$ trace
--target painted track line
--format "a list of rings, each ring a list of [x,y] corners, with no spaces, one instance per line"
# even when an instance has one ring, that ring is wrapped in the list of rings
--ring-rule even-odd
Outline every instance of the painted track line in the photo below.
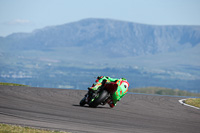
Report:
[[[178,101],[183,105],[188,106],[193,108],[198,109],[200,110],[200,108],[190,105],[189,105],[184,102],[186,99],[182,99]]]

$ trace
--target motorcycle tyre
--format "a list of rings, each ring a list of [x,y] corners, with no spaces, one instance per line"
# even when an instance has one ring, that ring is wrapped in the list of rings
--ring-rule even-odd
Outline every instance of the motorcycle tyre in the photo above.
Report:
[[[109,93],[105,90],[102,90],[99,95],[100,96],[96,98],[93,102],[89,103],[89,106],[95,108],[100,104],[106,100]]]
[[[80,101],[79,105],[81,106],[84,106],[86,104],[85,97]]]

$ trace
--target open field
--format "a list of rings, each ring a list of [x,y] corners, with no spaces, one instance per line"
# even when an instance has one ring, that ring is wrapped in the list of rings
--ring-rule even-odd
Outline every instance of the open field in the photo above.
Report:
[[[19,84],[13,83],[8,83],[0,82],[0,86],[1,85],[14,86],[24,86],[28,87],[28,85]]]
[[[179,96],[183,96],[196,97],[200,97],[200,93],[194,93],[190,92],[177,89],[173,89],[160,87],[144,87],[146,88],[141,88],[129,89],[129,92],[139,93],[150,94],[165,95]]]

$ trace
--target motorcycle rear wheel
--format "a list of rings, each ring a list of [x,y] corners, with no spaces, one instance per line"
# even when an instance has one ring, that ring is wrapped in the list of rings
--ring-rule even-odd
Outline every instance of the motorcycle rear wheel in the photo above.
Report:
[[[102,90],[99,94],[100,95],[93,100],[95,101],[90,102],[89,105],[90,107],[94,107],[95,108],[100,104],[105,101],[108,97],[108,93],[109,94],[106,90]]]

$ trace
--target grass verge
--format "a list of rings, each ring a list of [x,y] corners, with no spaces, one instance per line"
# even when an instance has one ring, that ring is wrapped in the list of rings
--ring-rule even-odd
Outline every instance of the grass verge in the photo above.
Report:
[[[200,98],[188,98],[190,99],[186,99],[185,102],[187,104],[200,108]]]
[[[13,86],[23,86],[30,87],[27,85],[20,84],[12,83],[8,83],[0,82],[0,85]]]
[[[54,131],[41,129],[37,129],[28,127],[16,126],[17,125],[2,124],[0,122],[0,133],[68,133],[70,132],[58,131]]]

